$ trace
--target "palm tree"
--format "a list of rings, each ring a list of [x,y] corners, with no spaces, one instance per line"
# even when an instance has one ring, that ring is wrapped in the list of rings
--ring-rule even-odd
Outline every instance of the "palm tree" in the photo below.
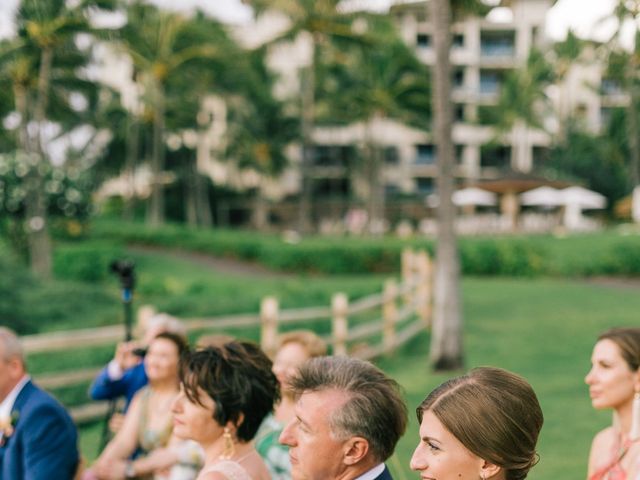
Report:
[[[440,201],[437,209],[438,229],[436,244],[434,291],[434,306],[430,356],[430,362],[435,370],[451,370],[459,368],[463,365],[462,318],[459,281],[460,275],[457,241],[454,225],[456,213],[452,198],[454,187],[454,150],[452,140],[451,69],[449,56],[451,47],[451,31],[452,19],[477,14],[486,14],[489,9],[478,0],[430,0],[430,14],[436,58],[433,70],[434,85],[433,92],[434,137],[438,152],[437,188]]]
[[[552,65],[554,70],[556,83],[560,85],[561,89],[559,96],[559,103],[558,107],[560,123],[559,124],[559,137],[561,141],[565,138],[565,133],[564,125],[569,116],[568,108],[570,104],[571,93],[565,86],[565,81],[569,72],[574,65],[581,62],[581,54],[585,46],[586,42],[574,34],[572,30],[568,30],[567,37],[563,41],[554,43],[553,48],[553,58]]]
[[[454,370],[463,366],[462,328],[462,315],[460,301],[459,280],[460,272],[456,234],[454,229],[455,207],[451,199],[454,188],[454,152],[452,138],[452,120],[450,60],[452,12],[449,0],[431,0],[431,15],[436,61],[433,74],[434,81],[433,98],[434,120],[434,136],[438,151],[438,163],[437,186],[439,201],[437,212],[438,224],[435,277],[434,282],[434,312],[430,353],[430,360],[435,370]]]
[[[165,166],[165,144],[167,105],[167,86],[173,76],[184,74],[187,70],[201,64],[203,59],[214,64],[232,53],[225,50],[228,45],[222,45],[216,42],[217,37],[204,27],[205,23],[202,14],[194,21],[175,13],[160,10],[136,0],[127,7],[128,21],[120,33],[120,46],[130,57],[139,81],[144,90],[143,101],[146,109],[152,120],[153,129],[151,155],[151,168],[153,175],[152,190],[148,213],[148,221],[153,225],[163,224],[165,215],[164,208],[164,192],[162,176]],[[216,23],[210,20],[209,27]]]
[[[276,77],[267,67],[264,60],[267,48],[260,48],[251,52],[248,58],[250,68],[244,76],[245,80],[241,94],[234,96],[229,105],[229,136],[227,156],[235,161],[240,169],[251,169],[259,175],[259,182],[256,188],[253,221],[254,227],[260,230],[266,228],[268,222],[267,215],[267,199],[264,192],[266,182],[283,171],[288,163],[285,148],[299,137],[299,123],[296,118],[287,113],[287,103],[277,100],[272,93]]]
[[[311,171],[313,160],[314,144],[312,136],[315,122],[315,101],[317,69],[319,64],[322,50],[336,39],[349,40],[357,40],[360,36],[352,27],[353,16],[340,12],[338,8],[339,0],[246,0],[258,12],[271,9],[283,12],[290,19],[290,25],[287,31],[271,42],[291,41],[302,33],[306,33],[311,41],[310,65],[304,69],[301,75],[301,106],[302,159],[300,169],[302,179],[301,192],[298,213],[298,227],[301,232],[311,231],[311,204],[312,186]]]
[[[88,63],[88,55],[79,50],[75,42],[76,35],[93,31],[88,20],[88,11],[94,7],[110,7],[112,2],[105,0],[84,0],[69,8],[64,0],[53,0],[46,2],[35,0],[23,0],[16,15],[17,37],[14,41],[4,43],[0,56],[2,67],[8,74],[16,110],[20,117],[17,139],[17,146],[27,154],[32,166],[25,181],[26,195],[26,228],[32,272],[44,278],[51,275],[51,243],[48,228],[47,201],[42,170],[38,166],[47,162],[44,129],[48,121],[59,119],[73,124],[75,117],[69,104],[72,94],[82,95],[86,101],[91,101],[92,83],[79,77],[76,72]]]
[[[365,137],[364,168],[367,178],[368,192],[366,201],[371,230],[383,222],[385,194],[381,179],[384,145],[379,143],[378,129],[384,121],[391,119],[420,128],[429,122],[430,114],[430,101],[429,82],[424,80],[428,75],[427,69],[415,56],[414,52],[402,41],[389,18],[381,15],[362,14],[356,21],[365,33],[366,44],[358,45],[345,45],[335,44],[330,62],[319,69],[318,99],[319,121],[330,123],[349,123],[360,121],[365,122]]]
[[[555,78],[553,67],[539,50],[531,49],[526,65],[520,68],[511,71],[507,76],[501,88],[497,111],[501,113],[497,125],[497,131],[500,135],[509,131],[519,135],[519,141],[515,146],[526,151],[530,151],[530,142],[528,138],[528,132],[531,127],[542,130],[544,129],[543,120],[550,107],[548,98],[544,90]],[[518,149],[515,153],[517,159]]]

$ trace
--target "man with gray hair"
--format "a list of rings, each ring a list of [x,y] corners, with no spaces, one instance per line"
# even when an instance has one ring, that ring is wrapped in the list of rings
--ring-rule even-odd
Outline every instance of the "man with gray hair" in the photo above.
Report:
[[[44,480],[54,479],[71,480],[74,476],[78,467],[77,430],[71,418],[65,410],[55,399],[32,383],[26,370],[22,346],[14,332],[7,328],[0,326],[0,479],[11,480],[15,479]]]
[[[347,357],[319,357],[310,360],[304,364],[290,381],[290,385],[296,396],[295,417],[285,428],[280,437],[280,442],[290,447],[289,454],[292,466],[292,480],[391,480],[391,476],[384,463],[392,454],[407,425],[407,410],[400,393],[398,384],[369,362]]]

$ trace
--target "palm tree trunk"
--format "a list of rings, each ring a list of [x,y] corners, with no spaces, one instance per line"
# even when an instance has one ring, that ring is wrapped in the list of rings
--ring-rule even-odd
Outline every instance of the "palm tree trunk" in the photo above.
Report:
[[[369,233],[374,234],[381,234],[384,221],[384,193],[380,176],[381,176],[382,150],[380,146],[376,144],[373,128],[380,117],[376,115],[368,122],[367,131],[367,154],[368,159],[367,164],[368,189],[367,208],[369,223]]]
[[[213,226],[212,210],[209,196],[207,179],[203,175],[198,172],[196,168],[195,174],[196,200],[198,219],[200,225],[209,228]]]
[[[134,113],[129,112],[128,119],[129,127],[126,134],[127,147],[126,154],[125,175],[127,179],[128,195],[124,197],[123,219],[129,221],[133,220],[134,216],[134,208],[136,196],[135,179],[135,169],[139,152],[139,139],[140,135],[139,128],[139,123],[136,118]]]
[[[156,85],[157,92],[154,116],[153,131],[153,141],[151,169],[152,171],[152,185],[148,221],[150,225],[157,226],[164,223],[164,188],[163,181],[161,177],[164,171],[165,159],[164,136],[165,125],[164,110],[164,92],[161,85]]]
[[[300,173],[301,173],[301,185],[300,200],[298,206],[298,228],[301,233],[307,233],[311,232],[313,227],[312,214],[312,177],[314,146],[313,138],[315,97],[315,75],[317,50],[316,39],[312,36],[312,60],[303,77],[302,92],[302,113],[301,118],[302,142],[303,146]]]
[[[188,225],[192,227],[198,226],[198,222],[196,182],[196,176],[195,165],[190,161],[187,167],[184,189],[184,197],[185,217]]]
[[[434,80],[433,101],[435,121],[435,140],[437,147],[438,168],[437,181],[439,204],[437,212],[438,220],[438,229],[436,251],[434,310],[430,352],[430,362],[435,370],[452,370],[463,366],[462,336],[462,320],[460,304],[459,278],[460,274],[456,234],[454,228],[456,211],[452,199],[454,184],[454,152],[452,140],[452,119],[450,67],[450,44],[451,9],[449,0],[431,0],[431,14],[436,60],[434,71]]]
[[[31,168],[26,182],[27,192],[25,201],[27,241],[29,248],[31,271],[40,278],[47,278],[51,277],[52,263],[51,241],[48,229],[47,214],[47,201],[44,191],[44,179],[40,170],[36,164],[36,168]],[[30,141],[27,140],[29,156],[38,156],[38,164],[45,161],[45,155],[42,134],[43,126],[46,116],[51,68],[53,60],[53,51],[49,48],[44,48],[41,54],[38,83],[38,92],[37,99],[34,109],[34,117],[36,128]]]

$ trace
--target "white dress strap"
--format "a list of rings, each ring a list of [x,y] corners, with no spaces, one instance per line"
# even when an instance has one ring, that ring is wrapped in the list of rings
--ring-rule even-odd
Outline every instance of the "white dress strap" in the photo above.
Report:
[[[215,463],[215,464],[203,471],[203,473],[216,472],[222,473],[229,480],[252,480],[251,476],[247,472],[240,464],[234,461],[230,460],[222,460]]]

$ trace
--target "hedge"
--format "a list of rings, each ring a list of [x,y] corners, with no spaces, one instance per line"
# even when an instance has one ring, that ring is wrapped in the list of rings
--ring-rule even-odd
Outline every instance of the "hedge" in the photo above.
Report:
[[[98,221],[94,225],[92,231],[93,237],[118,243],[157,246],[187,250],[257,262],[275,270],[302,273],[338,274],[389,273],[398,271],[402,249],[406,247],[427,249],[433,255],[434,240],[421,238],[405,240],[390,238],[371,239],[348,237],[308,237],[296,243],[287,242],[279,235],[245,231],[192,229],[174,224],[155,229],[141,224]],[[558,238],[550,236],[536,236],[466,237],[460,239],[460,253],[462,273],[468,275],[515,276],[536,276],[541,275],[571,277],[602,275],[640,275],[640,235],[623,236],[611,231],[603,234]]]

